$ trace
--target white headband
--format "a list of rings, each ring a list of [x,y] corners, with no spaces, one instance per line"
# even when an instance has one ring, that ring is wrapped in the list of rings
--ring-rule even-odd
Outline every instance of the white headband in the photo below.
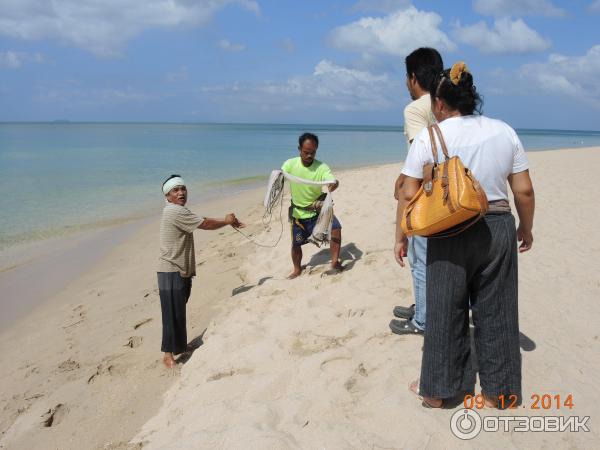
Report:
[[[177,186],[185,186],[185,184],[184,180],[180,177],[175,177],[170,179],[165,182],[162,189],[165,196],[166,195],[170,192],[170,190]]]

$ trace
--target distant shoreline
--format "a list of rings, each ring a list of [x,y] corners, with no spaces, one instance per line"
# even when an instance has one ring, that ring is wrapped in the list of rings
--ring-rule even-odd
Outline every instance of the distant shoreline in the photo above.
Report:
[[[246,122],[191,122],[184,121],[180,122],[160,121],[156,122],[140,121],[120,121],[116,122],[108,121],[74,121],[66,119],[62,120],[22,121],[0,121],[0,126],[5,125],[181,125],[204,126],[241,126],[290,127],[296,128],[301,127],[318,130],[336,128],[343,128],[373,130],[383,130],[398,131],[403,132],[403,126],[395,124],[341,124],[287,123],[274,123],[262,122],[258,123]],[[548,133],[556,132],[561,133],[587,133],[600,134],[600,130],[542,128],[514,127],[517,133],[537,132]]]

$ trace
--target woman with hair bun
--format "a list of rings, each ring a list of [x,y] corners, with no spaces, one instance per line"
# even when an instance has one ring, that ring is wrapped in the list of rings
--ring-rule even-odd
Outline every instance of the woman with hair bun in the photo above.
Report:
[[[517,253],[530,250],[533,240],[534,192],[523,147],[515,131],[506,123],[481,115],[481,100],[473,83],[473,78],[463,61],[436,76],[430,87],[432,110],[446,143],[450,157],[457,155],[480,183],[490,203],[489,211],[480,221],[456,236],[428,240],[426,283],[426,329],[420,379],[411,383],[410,389],[421,397],[425,407],[442,407],[444,401],[473,390],[475,383],[469,328],[469,306],[472,311],[475,347],[479,370],[480,384],[486,405],[501,408],[521,399],[521,358],[519,346]],[[407,176],[398,202],[395,253],[396,261],[403,267],[407,248],[407,239],[400,226],[404,207],[416,193],[422,182],[424,165],[432,163],[433,157],[429,133],[426,129],[417,135],[410,149],[402,172]],[[507,182],[512,192],[519,221],[518,229],[510,211]]]

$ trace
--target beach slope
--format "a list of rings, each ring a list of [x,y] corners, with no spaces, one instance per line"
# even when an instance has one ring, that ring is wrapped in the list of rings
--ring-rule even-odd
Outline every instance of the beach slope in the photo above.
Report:
[[[308,264],[302,276],[290,282],[283,277],[290,270],[289,236],[276,248],[256,248],[243,262],[241,269],[243,281],[227,301],[230,307],[211,323],[203,337],[204,345],[183,368],[180,377],[166,394],[161,410],[145,424],[133,441],[148,449],[185,448],[456,448],[466,445],[450,433],[450,418],[458,408],[447,410],[425,410],[406,386],[420,374],[422,338],[415,336],[400,337],[392,334],[388,327],[393,306],[412,304],[411,270],[397,266],[392,255],[396,210],[391,191],[400,166],[391,165],[346,171],[340,177],[341,187],[334,195],[336,213],[343,225],[343,258],[346,269],[342,274],[327,275],[328,250],[305,246],[304,263]],[[599,369],[600,284],[598,270],[600,217],[596,214],[597,196],[591,187],[600,159],[600,148],[528,153],[537,201],[533,251],[519,256],[520,319],[524,402],[518,411],[484,411],[482,415],[590,416],[588,433],[483,432],[469,444],[474,448],[535,448],[548,447],[591,448],[600,437],[600,431],[595,424],[600,414],[600,394],[596,378]],[[573,409],[553,403],[549,410],[535,403],[535,396],[560,396],[562,403],[571,393]],[[272,233],[257,236],[259,240],[271,240]],[[246,245],[241,237],[233,247]]]

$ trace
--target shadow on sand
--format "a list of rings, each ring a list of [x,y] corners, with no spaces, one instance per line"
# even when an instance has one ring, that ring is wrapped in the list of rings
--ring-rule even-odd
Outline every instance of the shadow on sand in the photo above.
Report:
[[[272,276],[268,276],[260,279],[255,285],[249,284],[244,284],[233,289],[231,295],[232,297],[239,294],[246,292],[254,288],[255,287],[260,286],[263,284],[268,280],[273,278]]]
[[[347,270],[351,270],[356,262],[362,258],[363,251],[358,248],[355,243],[349,243],[341,247],[340,254],[340,259],[345,271]],[[314,267],[320,265],[328,264],[330,261],[330,248],[324,248],[312,256],[307,265]]]
[[[197,336],[190,341],[187,346],[187,351],[181,354],[175,361],[179,364],[183,364],[187,363],[193,354],[197,349],[203,345],[203,337],[207,329],[205,328],[200,335]]]

